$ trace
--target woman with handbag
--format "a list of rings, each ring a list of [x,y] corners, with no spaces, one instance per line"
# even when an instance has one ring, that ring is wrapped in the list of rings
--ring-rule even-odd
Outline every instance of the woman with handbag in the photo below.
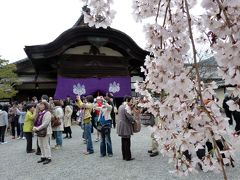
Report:
[[[48,110],[48,103],[46,102],[40,102],[38,106],[39,108],[39,112],[37,116],[37,118],[34,124],[33,131],[37,133],[38,138],[38,142],[41,150],[41,160],[38,161],[38,163],[44,162],[43,163],[43,164],[47,164],[51,162],[51,149],[49,144],[49,140],[52,133],[51,122],[51,114]]]
[[[53,111],[52,124],[52,129],[56,140],[56,144],[54,148],[52,148],[57,150],[61,148],[62,146],[63,137],[62,139],[62,133],[64,129],[64,114],[63,110],[61,106],[61,101],[57,100],[53,100],[55,101],[53,102],[55,107],[54,107]]]

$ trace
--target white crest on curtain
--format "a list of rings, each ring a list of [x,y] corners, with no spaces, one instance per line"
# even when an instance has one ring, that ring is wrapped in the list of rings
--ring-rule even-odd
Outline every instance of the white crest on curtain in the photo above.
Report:
[[[80,84],[81,83],[77,83],[77,85],[73,85],[73,93],[80,96],[85,94],[86,92],[85,86]]]
[[[114,82],[109,84],[109,92],[115,93],[120,91],[120,84],[115,82],[114,80]]]

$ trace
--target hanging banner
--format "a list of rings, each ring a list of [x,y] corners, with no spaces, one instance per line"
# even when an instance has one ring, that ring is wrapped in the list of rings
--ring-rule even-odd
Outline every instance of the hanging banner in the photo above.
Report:
[[[74,99],[75,99],[76,95],[84,96],[91,95],[98,93],[105,94],[109,92],[113,93],[114,97],[123,97],[126,95],[131,95],[131,78],[127,76],[119,77],[114,77],[92,78],[71,78],[61,77],[59,76],[57,81],[57,85],[54,97],[56,99],[66,99],[67,96],[69,96]]]

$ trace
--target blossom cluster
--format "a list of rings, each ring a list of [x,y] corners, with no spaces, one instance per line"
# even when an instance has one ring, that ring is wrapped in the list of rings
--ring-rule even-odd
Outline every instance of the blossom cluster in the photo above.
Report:
[[[218,70],[219,75],[225,80],[225,85],[240,85],[240,25],[240,5],[239,1],[233,0],[228,0],[220,1],[218,0],[214,1],[202,0],[202,7],[206,9],[206,14],[202,16],[205,29],[209,29],[207,30],[213,33],[210,35],[215,37],[212,42],[212,48],[215,53],[215,57],[219,67]],[[229,104],[231,109],[238,110],[240,111],[240,107],[235,103],[232,100]],[[235,92],[235,96],[240,96],[240,88],[236,88]]]
[[[90,27],[94,26],[97,28],[101,27],[106,28],[111,25],[112,21],[114,18],[116,12],[110,8],[110,5],[113,3],[112,0],[84,0],[82,1],[86,1],[87,5],[88,9],[87,7],[84,11],[83,9],[84,19],[84,21],[86,24],[87,22]]]
[[[146,38],[148,42],[147,46],[151,54],[146,57],[144,67],[142,70],[145,76],[145,82],[136,84],[136,91],[145,96],[146,101],[139,105],[145,108],[155,116],[161,117],[160,126],[154,128],[155,136],[158,140],[161,149],[161,153],[170,157],[170,161],[175,163],[176,170],[174,172],[180,175],[186,175],[190,172],[194,172],[197,164],[205,171],[213,170],[220,171],[223,165],[219,159],[219,155],[212,156],[206,152],[206,143],[211,143],[214,147],[216,155],[220,150],[216,145],[216,142],[224,144],[225,149],[220,152],[226,154],[222,162],[226,164],[232,160],[232,148],[226,144],[225,137],[231,135],[232,131],[228,126],[228,119],[223,117],[217,104],[212,98],[215,94],[214,88],[216,88],[216,83],[204,84],[198,76],[189,76],[190,73],[186,70],[185,64],[185,56],[190,49],[191,43],[189,24],[192,28],[193,24],[197,22],[197,18],[191,18],[195,21],[190,21],[187,15],[187,8],[192,8],[196,1],[179,1],[169,0],[155,1],[155,5],[146,0],[134,1],[135,5],[134,11],[140,20],[151,17],[155,17],[155,23],[145,25]],[[154,7],[153,10],[158,9],[160,13],[145,11],[147,5]],[[205,156],[200,158],[197,155],[198,150],[205,149]],[[195,61],[195,69],[198,65]]]

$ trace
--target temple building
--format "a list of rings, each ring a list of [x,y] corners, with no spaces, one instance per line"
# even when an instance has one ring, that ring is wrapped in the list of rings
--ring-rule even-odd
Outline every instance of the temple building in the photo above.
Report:
[[[140,70],[140,67],[143,66],[145,57],[149,53],[142,49],[126,34],[110,27],[106,29],[101,28],[97,29],[93,27],[88,27],[84,22],[82,15],[72,28],[68,29],[51,42],[43,45],[25,46],[26,58],[15,63],[17,67],[17,73],[22,84],[17,87],[18,90],[17,99],[22,100],[26,100],[34,96],[40,97],[44,93],[59,99],[64,99],[68,96],[74,98],[77,94],[84,96],[91,94],[96,96],[101,94],[103,95],[108,92],[112,92],[116,98],[121,98],[127,95],[134,95],[134,89],[133,84],[136,80],[143,81],[143,75]]]

